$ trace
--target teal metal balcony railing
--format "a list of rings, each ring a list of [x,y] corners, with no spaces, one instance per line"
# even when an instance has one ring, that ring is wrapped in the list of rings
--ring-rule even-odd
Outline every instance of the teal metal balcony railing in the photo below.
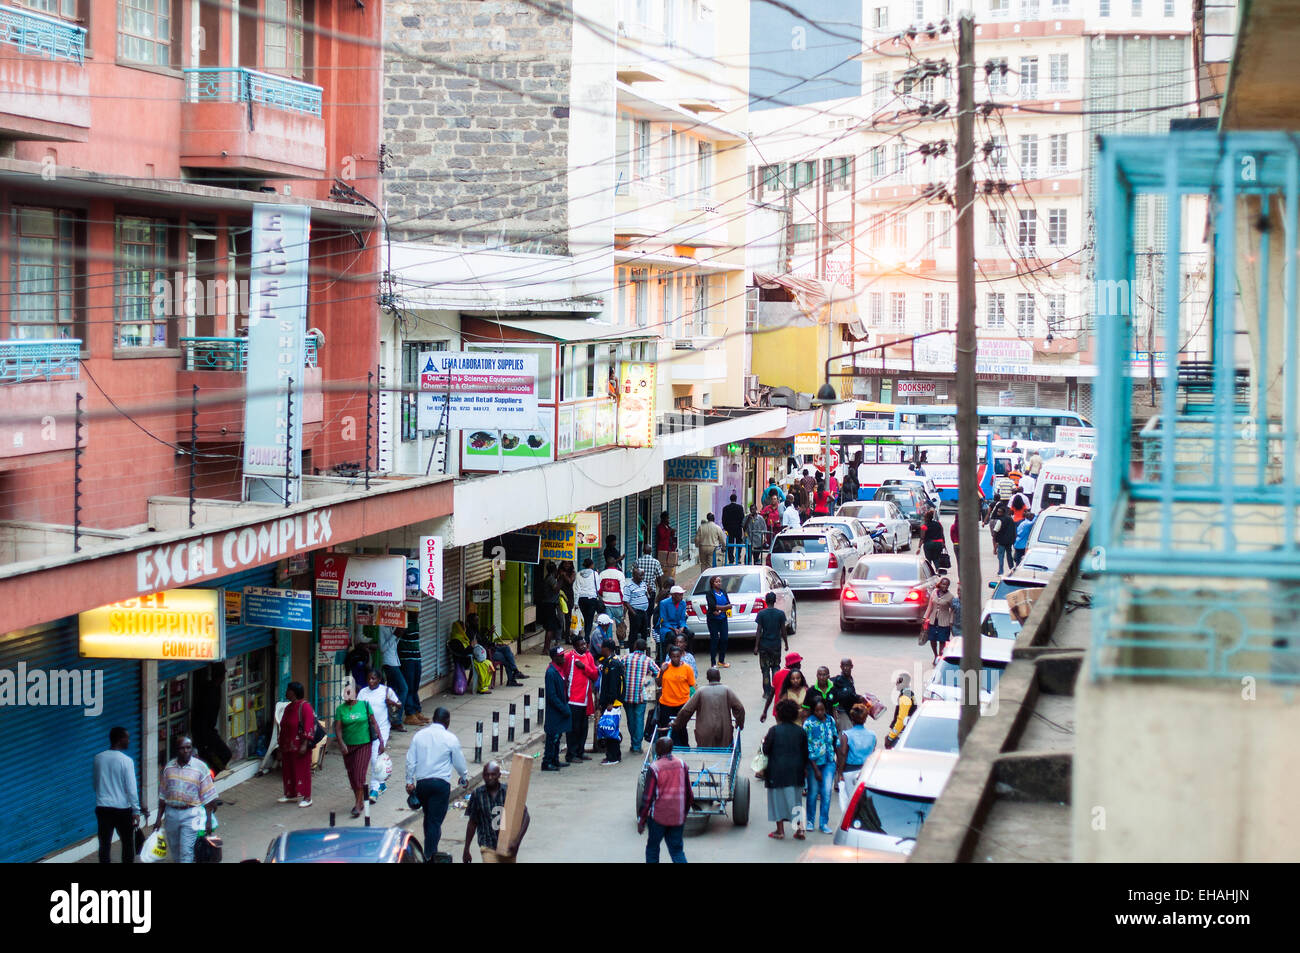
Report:
[[[1098,159],[1097,272],[1098,376],[1093,390],[1099,449],[1093,472],[1092,570],[1098,574],[1092,669],[1096,676],[1241,678],[1300,683],[1300,499],[1296,482],[1300,453],[1300,330],[1297,318],[1297,203],[1300,198],[1300,143],[1285,134],[1188,132],[1161,137],[1103,137]],[[1181,262],[1206,221],[1185,221],[1192,196],[1205,199],[1214,260],[1211,310],[1186,303],[1180,267],[1164,267],[1165,381],[1156,413],[1131,442],[1134,375],[1127,365],[1134,329],[1131,302],[1139,299],[1137,225],[1142,202],[1163,214],[1163,246],[1156,249],[1165,262]],[[1212,360],[1191,362],[1178,346],[1208,319]]]
[[[242,337],[229,338],[221,337],[182,337],[179,342],[183,352],[184,369],[188,371],[233,371],[244,372],[247,368],[247,339]],[[310,335],[306,340],[304,362],[307,367],[317,367],[318,354],[316,338]]]
[[[86,30],[79,26],[29,10],[3,5],[0,9],[0,41],[28,54],[42,56],[52,60],[66,60],[84,66]]]
[[[57,339],[53,340],[16,340],[0,341],[0,383],[19,383],[40,380],[77,380],[80,375],[80,358],[82,342],[78,339]]]
[[[249,102],[302,113],[320,118],[322,114],[322,87],[246,68],[188,68],[184,70],[187,83],[188,101],[195,102],[212,101],[235,102]]]

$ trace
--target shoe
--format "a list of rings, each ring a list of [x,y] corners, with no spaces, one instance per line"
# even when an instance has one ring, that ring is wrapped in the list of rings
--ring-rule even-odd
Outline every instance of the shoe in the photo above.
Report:
[[[515,676],[514,676],[516,680],[527,679],[529,676],[521,672],[517,672]]]
[[[381,782],[380,786],[378,790],[380,795],[386,792],[386,782]]]
[[[416,717],[420,724],[424,725],[428,725],[432,723],[432,719],[426,716],[421,713],[416,713]]]
[[[826,826],[819,828],[819,833],[826,835],[832,835],[833,833],[832,829]]]
[[[405,716],[402,724],[417,727],[422,727],[424,723],[420,719],[414,712]]]
[[[601,766],[608,765],[616,765],[621,763],[621,760],[613,760],[605,759],[600,762]]]
[[[559,763],[557,762],[555,767],[563,769],[573,765],[570,763]]]
[[[308,798],[299,802],[297,806],[300,808],[306,808],[312,806],[312,799]]]
[[[540,770],[545,772],[546,771],[560,771],[562,766],[558,764],[543,764]]]
[[[291,802],[298,801],[299,797],[282,796],[277,799],[278,803],[287,803]]]
[[[581,761],[588,761],[593,759],[584,754],[579,754],[574,760]]]
[[[377,804],[378,796],[378,792],[372,791],[369,793],[368,800],[371,805]]]
[[[522,687],[520,682],[512,679],[507,682],[505,687]]]
[[[731,668],[731,663],[721,662],[717,664],[719,668]]]
[[[390,725],[391,730],[397,732],[401,732],[405,733],[406,729],[402,723],[398,723]]]

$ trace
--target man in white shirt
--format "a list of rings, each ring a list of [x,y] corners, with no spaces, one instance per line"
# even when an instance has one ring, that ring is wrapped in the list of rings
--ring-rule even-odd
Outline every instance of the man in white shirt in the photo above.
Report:
[[[129,732],[122,726],[111,728],[109,735],[110,749],[101,752],[94,757],[92,765],[93,786],[95,791],[100,863],[111,863],[111,842],[113,833],[117,832],[121,845],[121,862],[132,863],[135,855],[134,828],[142,817],[135,764],[126,751],[129,745]]]
[[[574,596],[582,615],[584,635],[590,637],[593,620],[602,606],[597,587],[599,576],[593,567],[593,560],[589,557],[583,560],[583,568],[577,572],[574,581]]]
[[[427,860],[432,861],[437,851],[442,827],[450,802],[452,770],[457,772],[461,787],[468,783],[468,767],[458,739],[449,731],[450,713],[446,708],[440,707],[434,712],[432,724],[418,731],[412,740],[406,759],[406,791],[424,811],[424,846]]]
[[[782,515],[782,521],[783,529],[800,529],[801,523],[798,511],[793,502],[787,501],[786,507]]]
[[[1020,486],[1022,492],[1029,500],[1033,500],[1034,489],[1036,485],[1036,477],[1031,473],[1026,473],[1021,477]]]

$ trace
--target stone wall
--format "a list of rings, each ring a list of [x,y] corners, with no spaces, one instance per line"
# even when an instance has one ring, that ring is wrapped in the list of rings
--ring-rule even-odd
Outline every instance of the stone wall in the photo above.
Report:
[[[572,32],[571,15],[549,15],[515,0],[394,0],[386,4],[383,133],[389,156],[383,183],[393,238],[458,244],[502,246],[508,251],[567,255],[566,215]],[[554,4],[571,11],[571,3]]]

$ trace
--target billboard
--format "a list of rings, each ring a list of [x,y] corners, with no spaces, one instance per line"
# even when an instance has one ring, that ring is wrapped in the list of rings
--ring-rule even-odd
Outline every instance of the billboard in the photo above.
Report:
[[[82,657],[95,658],[216,661],[225,657],[225,603],[221,589],[188,589],[167,590],[99,607],[79,614],[79,650]]]
[[[624,447],[650,447],[654,446],[656,401],[656,364],[644,362],[621,362],[619,378],[619,398],[617,428],[617,445]]]
[[[536,354],[520,352],[461,352],[431,351],[420,353],[419,428],[430,431],[439,429],[444,407],[447,406],[447,427],[452,430],[525,431],[537,428],[538,419],[538,358]]]
[[[537,414],[537,426],[524,429],[509,429],[498,432],[484,429],[461,431],[462,457],[462,470],[495,471],[499,469],[504,472],[520,470],[553,461],[556,455],[553,439],[555,419],[555,409],[543,406]]]
[[[686,456],[665,460],[665,483],[687,483],[721,485],[722,475],[719,457],[694,457]]]

